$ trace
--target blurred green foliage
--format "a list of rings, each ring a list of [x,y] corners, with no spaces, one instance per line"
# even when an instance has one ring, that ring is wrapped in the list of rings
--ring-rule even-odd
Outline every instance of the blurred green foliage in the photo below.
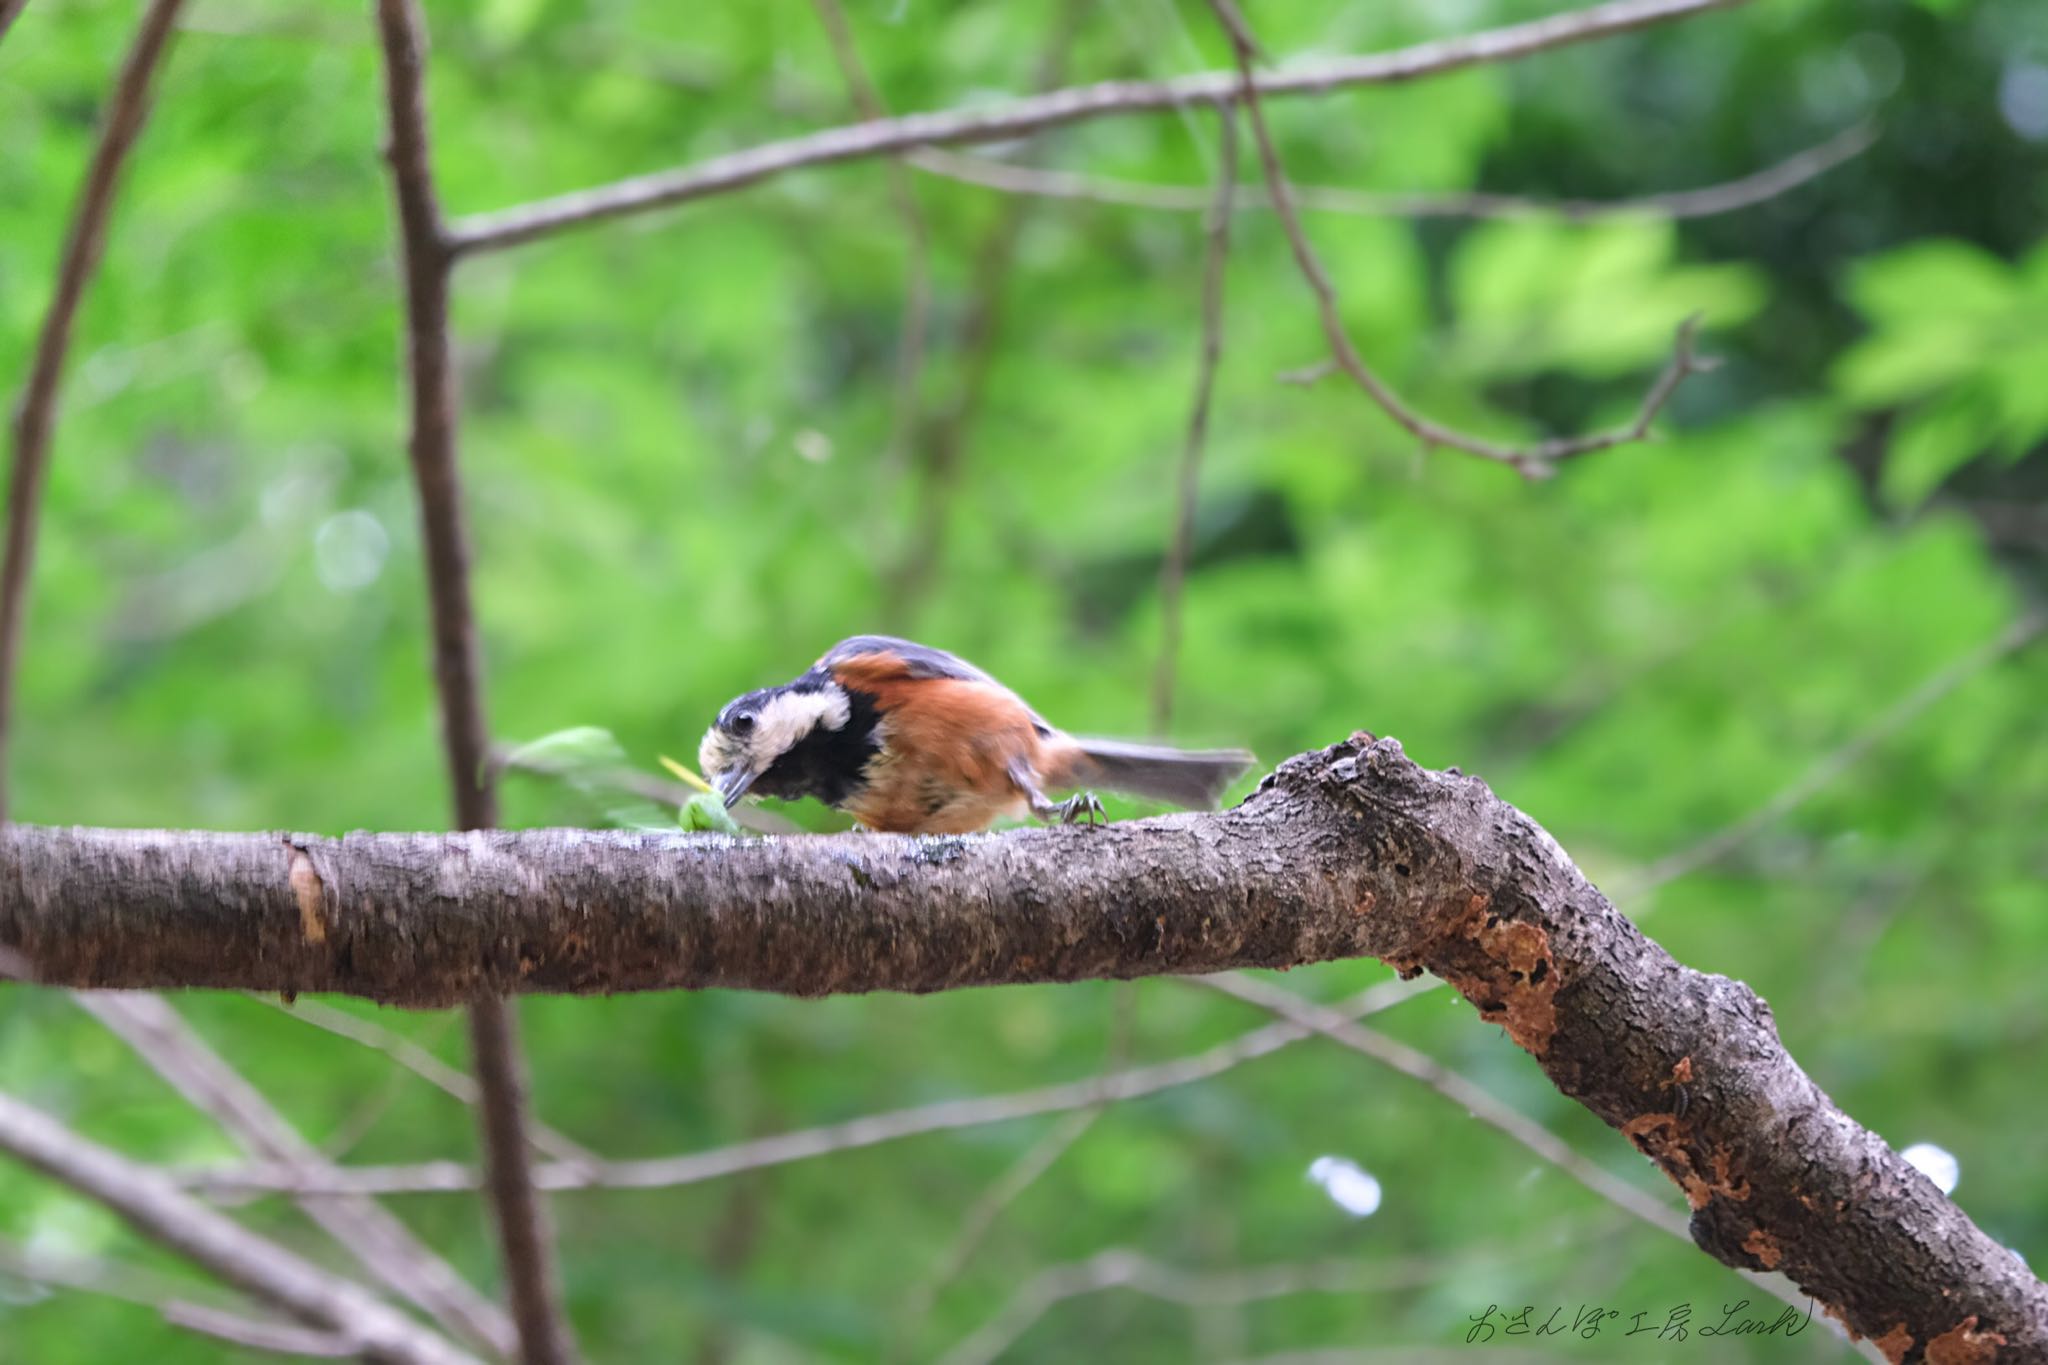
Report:
[[[1365,727],[1491,780],[1609,887],[1759,809],[1944,669],[1955,686],[1709,865],[1624,901],[1680,959],[1756,985],[1794,1053],[1847,1110],[1898,1144],[1932,1140],[1960,1158],[1959,1201],[1993,1235],[2048,1265],[2048,1172],[2038,1163],[2048,917],[2048,650],[1981,654],[2040,591],[2048,558],[2048,12],[2034,0],[1776,2],[1423,84],[1271,105],[1295,176],[1353,188],[1618,197],[1732,180],[1871,116],[1883,134],[1865,155],[1764,205],[1697,222],[1309,218],[1362,349],[1430,413],[1491,436],[1527,438],[1625,419],[1690,312],[1725,365],[1679,392],[1660,442],[1590,457],[1540,485],[1456,454],[1422,454],[1342,383],[1276,384],[1323,353],[1310,304],[1269,213],[1240,218],[1172,737],[1254,745],[1269,761]],[[457,276],[466,469],[493,729],[504,740],[602,726],[638,769],[681,753],[731,694],[792,675],[843,634],[895,626],[990,667],[1063,726],[1141,735],[1161,628],[1156,589],[1198,336],[1199,217],[1003,195],[922,175],[935,306],[915,440],[887,457],[907,251],[880,164],[792,174],[744,193],[467,262]],[[400,403],[400,340],[375,53],[361,7],[197,0],[174,50],[84,314],[65,390],[18,703],[13,812],[33,822],[312,829],[435,827],[446,819]],[[900,1316],[978,1199],[1057,1119],[945,1133],[673,1191],[565,1194],[556,1200],[573,1317],[593,1361],[929,1358],[969,1335],[1043,1268],[1124,1246],[1191,1269],[1344,1258],[1384,1267],[1441,1260],[1422,1286],[1185,1309],[1114,1291],[1057,1305],[1014,1345],[1011,1361],[1224,1359],[1315,1347],[1453,1345],[1488,1303],[1714,1310],[1750,1291],[1690,1247],[1631,1223],[1440,1100],[1349,1055],[1306,1043],[1218,1080],[1114,1107],[1008,1209],[922,1321]],[[1117,989],[1080,987],[803,1002],[722,994],[527,1003],[539,1113],[607,1155],[677,1152],[913,1103],[1089,1075],[1107,1056]],[[808,5],[430,4],[438,171],[452,211],[491,209],[851,118]],[[0,50],[0,379],[19,384],[132,3],[35,0]],[[469,1115],[374,1054],[241,998],[191,997],[181,1007],[313,1137],[370,1162],[471,1154]],[[60,995],[3,988],[0,1084],[139,1158],[230,1161],[230,1144]],[[858,0],[850,19],[892,107],[940,109],[1028,90],[1060,6]],[[1380,1020],[1645,1187],[1676,1198],[1628,1145],[1553,1092],[1526,1057],[1441,991]],[[0,1360],[241,1360],[136,1308],[0,1285]],[[1541,12],[1520,0],[1438,6],[1265,0],[1249,8],[1274,53],[1364,51]],[[1119,0],[1083,11],[1067,65],[1074,81],[1220,67],[1226,55],[1195,0]],[[888,588],[917,533],[923,462],[978,363],[961,341],[991,239],[1014,229],[987,378],[940,521],[939,572],[913,596]],[[1214,125],[1195,113],[1082,124],[1009,154],[1104,176],[1201,186],[1213,171]],[[0,1236],[162,1265],[104,1213],[0,1163]],[[1137,989],[1132,1056],[1176,1057],[1256,1023],[1241,1007],[1158,981]],[[393,1205],[469,1274],[494,1280],[484,1218],[471,1200],[417,1195]],[[1352,1158],[1384,1183],[1381,1210],[1354,1222],[1304,1175],[1322,1154]],[[569,786],[511,777],[507,809],[522,824],[600,818]],[[1686,1360],[1842,1359],[1819,1327],[1794,1342],[1687,1343]],[[1295,973],[1294,987],[1331,999],[1385,973],[1348,963]],[[359,1010],[459,1061],[448,1018]],[[1657,1357],[1607,1338],[1541,1348],[1592,1360]],[[298,1244],[314,1240],[281,1202],[239,1212]]]

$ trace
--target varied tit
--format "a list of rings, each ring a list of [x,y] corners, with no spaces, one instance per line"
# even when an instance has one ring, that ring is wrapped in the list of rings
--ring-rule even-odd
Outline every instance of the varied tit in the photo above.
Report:
[[[1211,807],[1223,789],[1250,766],[1254,756],[1238,750],[1196,752],[1069,736],[1048,724],[1014,693],[981,670],[946,652],[889,636],[857,636],[841,642],[791,683],[743,694],[725,706],[701,742],[700,765],[729,806],[749,792],[789,799],[813,796],[878,832],[961,833],[984,830],[999,818],[1030,812],[1042,820],[1099,818],[1102,807],[1091,791],[1055,803],[1046,793],[1095,787],[1191,807]]]

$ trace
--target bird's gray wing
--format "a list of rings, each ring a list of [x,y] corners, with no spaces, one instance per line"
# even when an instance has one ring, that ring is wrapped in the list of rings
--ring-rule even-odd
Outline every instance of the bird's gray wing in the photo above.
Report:
[[[880,635],[858,635],[841,641],[819,660],[819,666],[828,669],[849,658],[862,655],[885,653],[902,658],[908,676],[914,678],[944,678],[995,683],[995,679],[984,671],[949,652],[895,637]]]
[[[985,683],[1016,696],[1014,692],[985,671],[949,652],[900,638],[881,635],[859,635],[842,640],[823,656],[815,667],[828,672],[840,662],[863,655],[886,654],[902,659],[906,676],[915,679],[950,679]],[[1045,736],[1054,733],[1053,727],[1027,705],[1036,728]]]

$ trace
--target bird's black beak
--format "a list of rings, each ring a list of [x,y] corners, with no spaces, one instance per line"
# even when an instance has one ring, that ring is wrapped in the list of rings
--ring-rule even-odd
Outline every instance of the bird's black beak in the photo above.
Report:
[[[715,779],[714,786],[722,798],[726,807],[730,808],[743,796],[759,775],[748,769],[733,769],[721,774]]]

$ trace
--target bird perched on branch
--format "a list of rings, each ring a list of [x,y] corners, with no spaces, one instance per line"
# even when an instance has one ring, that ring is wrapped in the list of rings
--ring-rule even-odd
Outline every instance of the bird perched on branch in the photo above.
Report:
[[[871,830],[911,834],[983,831],[999,818],[1025,813],[1065,823],[1101,818],[1102,806],[1089,787],[1157,799],[1185,807],[1212,807],[1224,788],[1251,765],[1254,756],[1242,750],[1192,751],[1070,736],[1048,724],[1017,695],[983,671],[945,651],[886,636],[856,636],[840,642],[806,672],[787,684],[747,693],[726,704],[700,745],[700,766],[729,807],[749,792],[789,799],[811,796],[846,812]],[[1077,795],[1055,803],[1046,792],[1079,790]]]

